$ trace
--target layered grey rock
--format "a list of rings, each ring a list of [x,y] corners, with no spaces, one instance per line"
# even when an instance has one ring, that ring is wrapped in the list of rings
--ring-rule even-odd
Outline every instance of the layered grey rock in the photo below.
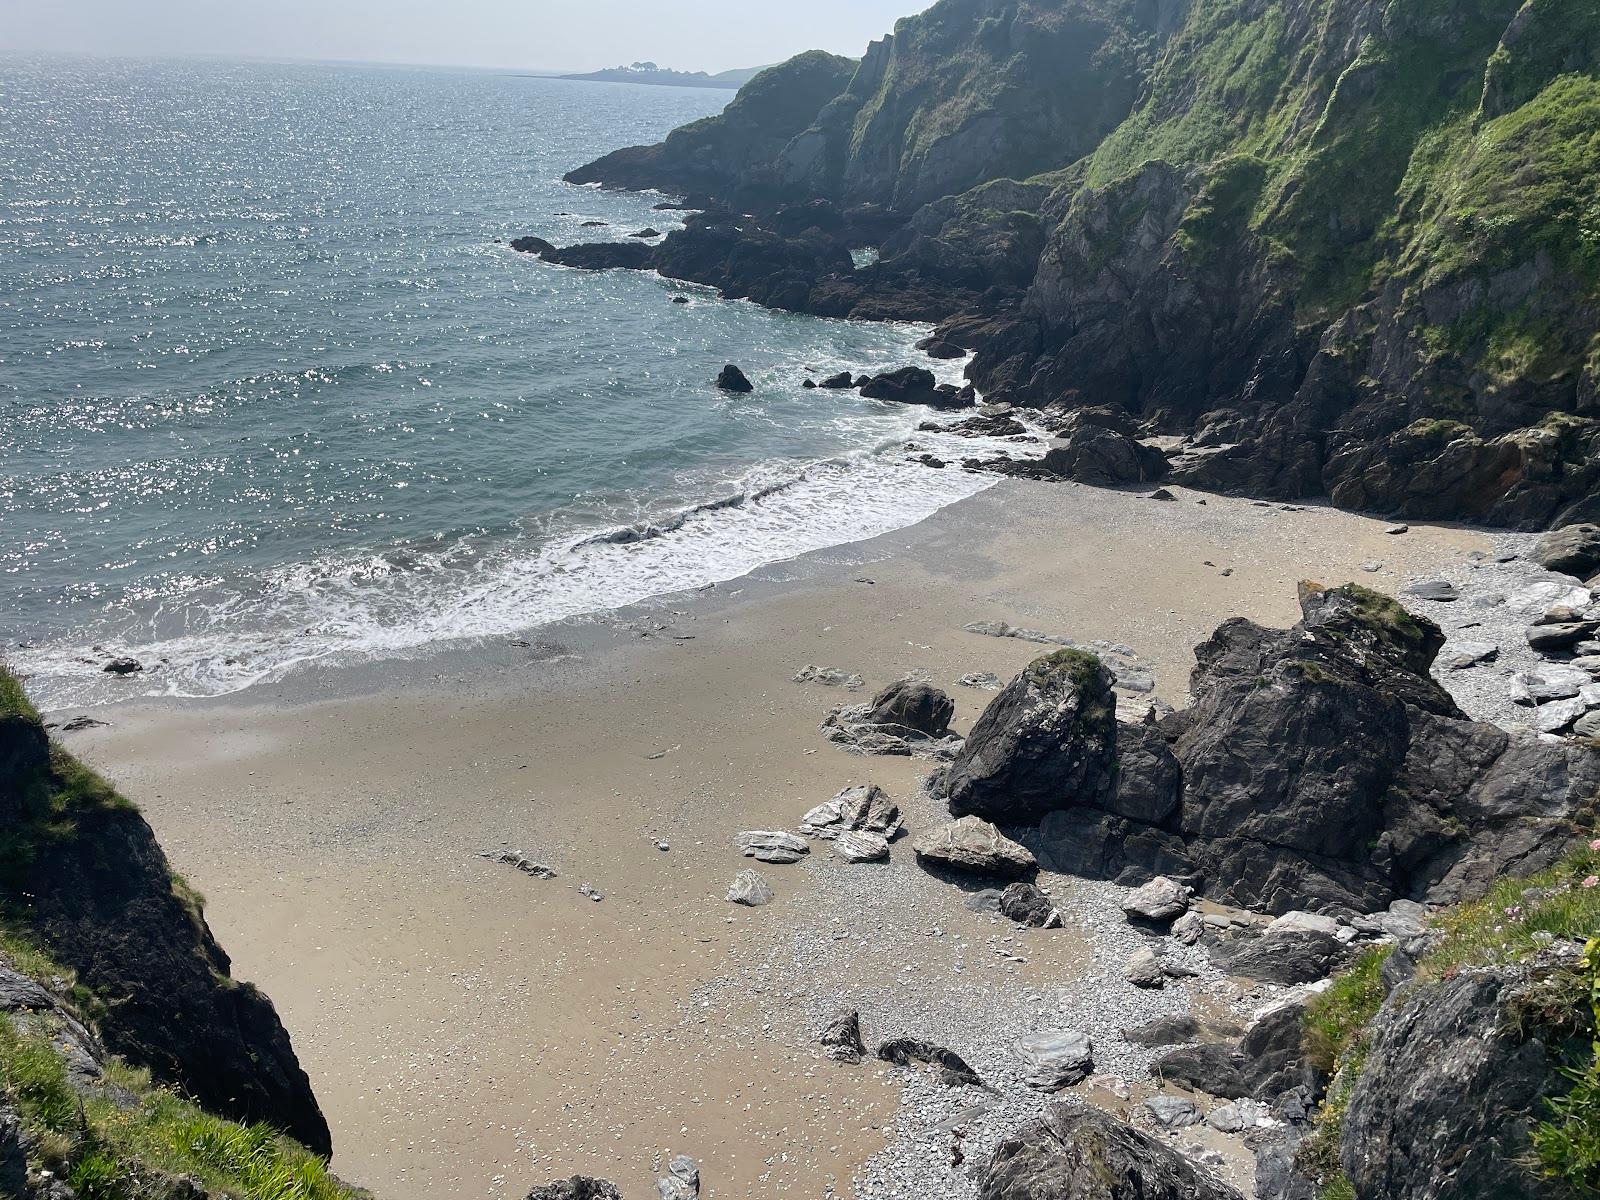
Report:
[[[1174,1151],[1096,1108],[1063,1106],[999,1144],[978,1179],[980,1200],[1159,1200],[1239,1200],[1239,1193],[1209,1176]]]
[[[1011,877],[1029,874],[1037,869],[1037,861],[1025,847],[1007,838],[993,825],[976,817],[967,816],[929,830],[914,840],[913,849],[920,860],[953,870],[990,876]]]

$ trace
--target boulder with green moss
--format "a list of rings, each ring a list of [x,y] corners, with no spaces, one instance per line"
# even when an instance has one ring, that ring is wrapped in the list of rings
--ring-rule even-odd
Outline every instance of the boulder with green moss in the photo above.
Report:
[[[1013,827],[1037,826],[1021,835],[1048,868],[1138,885],[1160,874],[1183,878],[1212,899],[1264,911],[1376,912],[1398,899],[1447,901],[1473,894],[1506,872],[1539,870],[1560,856],[1600,787],[1600,754],[1582,741],[1540,741],[1468,719],[1429,673],[1444,640],[1439,628],[1386,597],[1353,585],[1333,589],[1302,585],[1300,623],[1277,631],[1240,618],[1228,621],[1198,648],[1189,708],[1150,726],[1119,724],[1093,710],[1105,701],[1086,664],[1057,656],[1054,667],[1026,673],[992,704],[940,786],[955,812],[975,811]]]
[[[1111,793],[1116,723],[1110,673],[1099,659],[1086,651],[1065,649],[1034,661],[989,704],[937,786],[953,814],[1014,823],[1027,823],[1052,810],[1076,804],[1094,804]]]

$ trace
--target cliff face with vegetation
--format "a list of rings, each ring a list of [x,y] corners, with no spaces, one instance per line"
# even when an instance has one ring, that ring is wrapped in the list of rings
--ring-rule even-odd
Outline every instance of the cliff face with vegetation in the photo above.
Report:
[[[88,1160],[134,1179],[144,1158],[187,1169],[182,1153],[139,1145],[158,1126],[192,1124],[219,1137],[246,1136],[231,1120],[256,1126],[257,1157],[320,1179],[316,1159],[331,1153],[330,1131],[270,999],[251,985],[231,978],[229,960],[206,926],[200,898],[172,871],[149,826],[131,803],[51,741],[17,681],[0,668],[0,1099],[17,1105],[17,1112],[0,1112],[0,1127],[13,1120],[37,1161],[69,1174]],[[126,1115],[135,1110],[149,1117],[150,1128]],[[281,1132],[305,1147],[278,1146]],[[120,1196],[124,1191],[88,1189],[89,1195]],[[296,1195],[339,1195],[314,1189]]]
[[[791,284],[770,302],[829,314],[939,316],[977,353],[968,374],[992,398],[1034,405],[1115,405],[1142,421],[1145,432],[1191,439],[1173,469],[1184,483],[1282,497],[1329,495],[1346,507],[1532,527],[1600,516],[1600,143],[1600,7],[1576,0],[945,0],[872,47],[841,88],[803,117],[827,83],[814,69],[776,68],[761,78],[763,107],[783,112],[753,135],[748,105],[574,173],[576,180],[701,192],[764,215],[806,199],[838,209],[804,293]],[[837,269],[839,241],[878,244],[884,259],[859,279]],[[748,224],[710,239],[720,246],[756,234]]]

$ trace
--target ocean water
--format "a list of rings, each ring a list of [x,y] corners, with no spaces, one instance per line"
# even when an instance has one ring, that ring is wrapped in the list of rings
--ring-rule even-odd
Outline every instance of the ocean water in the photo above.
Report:
[[[514,253],[503,243],[530,231],[560,242],[676,226],[657,196],[613,194],[561,184],[564,171],[614,147],[649,141],[724,104],[724,92],[546,80],[487,72],[261,63],[0,58],[0,632],[7,658],[51,708],[131,695],[219,696],[282,677],[300,666],[415,656],[742,575],[764,564],[903,527],[986,485],[984,478],[912,465],[903,446],[928,413],[800,387],[805,368],[871,370],[922,360],[911,347],[924,330],[776,314],[643,274],[569,272]],[[754,395],[725,397],[709,381],[730,360],[750,373]],[[136,656],[147,672],[119,682],[101,670],[108,654]],[[915,435],[936,452],[953,437]]]

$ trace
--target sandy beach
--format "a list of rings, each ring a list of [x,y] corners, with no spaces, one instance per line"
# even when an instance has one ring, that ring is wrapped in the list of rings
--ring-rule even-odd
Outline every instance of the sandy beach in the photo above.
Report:
[[[1475,531],[1423,526],[1393,537],[1384,522],[1317,507],[1270,506],[1179,491],[1176,504],[1123,492],[1007,481],[908,530],[777,566],[720,588],[529,636],[530,645],[475,648],[288,683],[224,702],[129,702],[92,713],[111,725],[63,737],[142,806],[177,869],[208,897],[208,916],[236,971],[274,998],[333,1127],[338,1171],[392,1199],[524,1195],[532,1184],[585,1171],[644,1196],[670,1153],[698,1158],[711,1197],[846,1196],[891,1141],[905,1138],[901,1081],[880,1064],[839,1066],[813,1046],[819,1014],[848,999],[870,1024],[942,1021],[955,1030],[993,1008],[1069,1006],[1072,984],[1117,948],[1091,926],[1102,893],[1087,887],[1066,930],[1021,932],[968,909],[963,893],[923,874],[903,841],[885,868],[845,867],[820,845],[801,865],[764,868],[778,899],[753,911],[723,899],[742,861],[731,840],[739,829],[792,827],[803,812],[851,783],[877,782],[902,804],[914,829],[936,816],[916,796],[927,762],[852,756],[817,733],[825,712],[915,671],[952,694],[963,733],[993,694],[956,683],[971,671],[1009,678],[1042,647],[963,631],[967,623],[1000,620],[1078,639],[1124,642],[1153,673],[1160,698],[1182,705],[1194,646],[1230,615],[1292,624],[1297,581],[1359,582],[1387,591],[1492,544]],[[861,675],[861,693],[792,680],[810,664]],[[513,848],[561,872],[542,881],[479,855]],[[1141,1003],[1203,1006],[1212,980]]]

